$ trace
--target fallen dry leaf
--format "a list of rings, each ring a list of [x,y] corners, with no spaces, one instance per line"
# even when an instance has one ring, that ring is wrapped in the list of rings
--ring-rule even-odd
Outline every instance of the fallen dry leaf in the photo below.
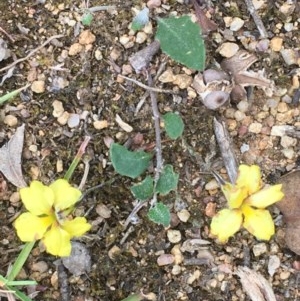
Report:
[[[3,146],[0,150],[0,170],[7,179],[9,181],[14,185],[19,188],[26,187],[27,185],[23,177],[21,165],[21,156],[23,147],[24,137],[24,131],[25,125],[23,124],[22,126],[18,127],[15,133],[11,138],[8,143]]]

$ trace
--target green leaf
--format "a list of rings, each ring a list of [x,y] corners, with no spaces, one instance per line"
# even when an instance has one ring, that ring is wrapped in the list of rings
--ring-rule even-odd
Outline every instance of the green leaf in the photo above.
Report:
[[[161,47],[162,51],[164,52],[176,61],[181,63],[192,69],[199,70],[204,70],[205,64],[205,47],[203,38],[201,36],[201,32],[200,28],[198,24],[192,22],[190,16],[184,16],[178,17],[162,18],[158,19],[158,27],[156,35],[156,39],[159,40]]]
[[[132,22],[131,29],[135,31],[141,30],[149,21],[149,9],[146,7],[138,13],[134,18]]]
[[[113,143],[110,148],[110,157],[114,168],[119,174],[133,178],[135,178],[139,176],[148,168],[152,155],[143,151],[130,151],[125,147],[116,143]]]
[[[177,186],[179,177],[179,175],[173,171],[173,166],[171,165],[165,165],[160,175],[160,177],[156,185],[156,192],[157,192],[163,195],[168,194],[171,190],[175,190]]]
[[[154,185],[152,177],[148,176],[143,180],[143,181],[135,185],[133,185],[130,189],[135,198],[136,198],[143,201],[148,199],[153,195],[154,189]]]
[[[162,116],[162,117],[164,121],[165,128],[167,135],[172,139],[176,139],[183,135],[182,134],[184,129],[184,124],[182,119],[179,115],[175,113],[170,112],[166,114]]]
[[[164,227],[168,227],[170,223],[171,218],[169,209],[167,206],[160,202],[158,202],[154,207],[149,210],[148,214],[148,218],[152,221],[158,224],[162,224]]]
[[[81,19],[81,23],[86,26],[90,26],[93,20],[93,15],[90,11],[86,11],[82,16]]]

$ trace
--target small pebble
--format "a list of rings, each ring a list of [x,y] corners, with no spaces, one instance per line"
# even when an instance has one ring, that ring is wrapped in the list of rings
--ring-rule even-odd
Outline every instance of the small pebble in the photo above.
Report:
[[[136,38],[136,43],[140,44],[144,43],[147,39],[147,34],[145,32],[141,32],[141,31],[137,33]]]
[[[273,51],[278,52],[282,49],[283,39],[279,37],[275,37],[271,39],[270,43],[270,47]]]
[[[150,8],[157,8],[161,6],[161,0],[150,0],[148,1],[147,2],[147,7]]]
[[[282,136],[281,140],[280,141],[281,146],[285,148],[288,148],[296,145],[297,144],[297,140],[298,139],[287,136]]]
[[[179,275],[180,274],[182,269],[181,269],[180,265],[175,264],[172,269],[171,273],[173,274],[171,275]]]
[[[63,104],[61,101],[55,100],[52,104],[54,111],[53,109],[52,115],[57,118],[61,116],[62,115],[64,111]]]
[[[40,261],[36,262],[33,262],[33,264],[31,266],[32,271],[36,271],[40,273],[44,273],[48,271],[49,269],[48,264],[44,261]]]
[[[61,115],[61,116],[57,118],[58,123],[61,125],[66,125],[68,121],[69,117],[70,114],[66,111]]]
[[[253,253],[255,257],[257,257],[267,252],[267,247],[266,243],[259,243],[253,246]]]
[[[19,203],[20,199],[20,195],[19,192],[13,192],[10,197],[9,201],[13,204],[15,204]]]
[[[238,52],[239,48],[239,46],[237,44],[229,42],[226,42],[222,44],[218,51],[223,57],[229,58],[233,56]]]
[[[41,80],[37,80],[33,82],[31,86],[31,90],[35,93],[43,93],[45,90],[45,81]]]
[[[95,35],[89,30],[85,30],[80,34],[79,39],[79,43],[82,45],[86,45],[94,43],[96,39]]]
[[[177,84],[180,89],[186,89],[192,84],[193,80],[194,79],[190,76],[186,74],[179,74],[177,75],[176,75],[174,80],[173,82],[176,86]]]
[[[108,123],[107,120],[96,120],[98,121],[94,121],[93,124],[94,128],[98,130],[100,130],[108,127]]]
[[[234,17],[230,25],[230,30],[235,31],[236,31],[240,30],[243,26],[245,22],[241,18],[237,17]]]
[[[78,126],[80,122],[80,118],[79,114],[70,114],[67,122],[69,127],[72,128],[76,127]]]
[[[180,211],[177,214],[177,215],[180,220],[180,221],[185,222],[187,222],[190,217],[190,214],[188,210],[184,209]]]
[[[111,214],[111,209],[110,209],[104,204],[99,204],[98,206],[97,204],[96,210],[97,214],[105,219],[110,218]]]
[[[216,180],[214,179],[212,179],[212,180],[208,182],[205,186],[205,190],[214,190],[219,188],[219,186]]]
[[[181,232],[177,230],[173,230],[171,229],[167,231],[167,235],[168,239],[171,243],[177,243],[181,241]]]
[[[291,273],[288,271],[284,271],[280,273],[279,276],[281,280],[285,280],[288,279]]]
[[[284,156],[288,159],[293,159],[295,156],[295,152],[294,150],[290,148],[285,148],[287,149],[283,149],[282,152]]]
[[[297,50],[291,49],[282,49],[280,52],[285,63],[289,66],[295,64],[299,64],[300,62],[299,54]]]
[[[157,262],[158,266],[163,266],[172,264],[174,261],[174,256],[171,254],[164,254],[160,255],[157,259]]]
[[[277,110],[278,112],[283,113],[287,112],[289,108],[288,109],[288,105],[284,102],[280,102],[278,105]]]
[[[262,128],[262,124],[257,122],[252,123],[250,124],[248,129],[249,131],[249,132],[258,134],[259,133],[260,133]]]
[[[168,69],[161,74],[158,79],[160,82],[165,83],[173,82],[175,79],[176,78],[174,74],[173,73],[172,69],[168,68],[170,69]]]
[[[18,119],[13,115],[6,115],[4,118],[3,122],[10,127],[14,127],[17,126],[18,122]]]
[[[83,50],[83,46],[79,43],[75,43],[71,45],[69,49],[68,54],[70,56],[74,56],[78,54]]]
[[[276,255],[272,255],[269,257],[268,268],[268,272],[270,276],[273,276],[278,268],[280,267],[280,258]]]
[[[245,100],[240,101],[237,105],[237,107],[239,110],[240,111],[244,113],[247,112],[247,111],[249,107],[249,103]]]

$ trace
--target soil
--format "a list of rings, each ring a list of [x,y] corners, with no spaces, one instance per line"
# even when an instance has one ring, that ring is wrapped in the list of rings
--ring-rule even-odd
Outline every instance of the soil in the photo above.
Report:
[[[34,1],[8,0],[0,2],[0,35],[11,52],[11,56],[0,62],[0,68],[7,66],[17,59],[25,57],[54,35],[64,35],[49,43],[24,61],[16,64],[13,74],[0,87],[1,96],[28,83],[38,85],[38,91],[31,87],[0,107],[0,142],[2,146],[9,141],[18,126],[25,124],[25,139],[23,148],[22,167],[26,182],[36,179],[48,184],[64,175],[86,135],[91,137],[83,163],[79,164],[71,180],[72,184],[79,185],[85,168],[85,162],[89,160],[90,169],[83,191],[100,184],[104,186],[87,194],[76,209],[76,215],[84,215],[93,226],[91,231],[78,241],[85,244],[91,255],[91,269],[78,277],[60,266],[63,270],[57,268],[56,258],[43,251],[43,247],[37,243],[18,278],[36,280],[38,285],[33,292],[25,287],[21,289],[35,300],[102,300],[119,301],[134,293],[154,293],[157,301],[170,300],[250,300],[235,272],[239,266],[247,266],[265,277],[269,282],[278,300],[295,300],[299,297],[298,284],[297,256],[287,248],[284,239],[284,224],[277,208],[270,208],[276,224],[276,235],[268,242],[258,241],[246,231],[241,230],[224,245],[219,244],[209,233],[210,218],[209,207],[217,211],[226,205],[219,187],[209,188],[213,181],[210,171],[215,170],[227,178],[218,145],[214,140],[213,118],[218,117],[225,121],[239,162],[260,165],[265,183],[273,184],[282,175],[297,168],[300,164],[299,137],[300,118],[299,105],[299,53],[300,33],[299,4],[288,1],[261,1],[266,3],[258,12],[268,32],[270,44],[262,53],[251,46],[261,39],[244,1],[208,1],[210,18],[218,25],[217,30],[209,33],[205,39],[207,51],[207,67],[218,66],[222,59],[218,51],[220,45],[230,40],[258,57],[257,62],[251,66],[252,71],[265,70],[266,77],[274,81],[277,90],[271,98],[257,88],[248,90],[250,107],[241,121],[235,117],[239,107],[234,103],[227,104],[215,111],[207,109],[191,86],[180,90],[180,96],[161,93],[157,95],[160,113],[178,111],[186,124],[182,139],[171,140],[162,132],[162,147],[164,163],[172,164],[179,177],[178,190],[161,199],[171,209],[172,217],[171,229],[180,231],[181,239],[176,244],[169,241],[167,229],[150,221],[147,216],[148,206],[143,207],[138,213],[138,222],[124,229],[123,225],[136,203],[129,189],[135,181],[117,174],[110,163],[108,143],[113,141],[155,153],[155,136],[150,99],[146,100],[140,111],[135,113],[137,105],[145,93],[144,89],[119,77],[118,72],[147,84],[143,74],[136,74],[129,65],[129,57],[154,40],[157,16],[164,17],[176,12],[178,16],[194,12],[192,4],[164,0],[162,5],[150,11],[152,30],[147,31],[145,42],[136,43],[129,27],[134,14],[131,8],[142,9],[143,1],[120,1],[109,3],[90,1],[89,7],[101,5],[116,5],[116,9],[96,12],[91,26],[85,27],[79,22],[84,4],[80,1]],[[13,221],[25,209],[14,193],[18,190],[2,176],[0,184],[0,274],[4,276],[16,258],[22,245],[14,230]],[[160,52],[152,59],[149,69],[154,78],[162,63],[175,74],[186,74],[192,77],[197,73],[188,69]],[[271,129],[277,125],[291,125],[296,130],[290,140],[283,142],[283,137],[271,135]],[[95,35],[95,40],[81,46],[77,54],[71,55],[69,51],[84,30]],[[201,239],[211,243],[187,252],[179,249],[189,239]],[[246,22],[239,31],[232,31],[226,26],[225,17],[238,17]],[[282,57],[280,49],[298,50],[298,61],[289,65]],[[156,259],[163,254],[178,254],[178,262],[159,266]],[[67,117],[59,119],[53,110],[57,101],[61,102]],[[134,129],[130,133],[123,130],[115,120],[117,114]],[[163,89],[179,90],[173,82],[163,83],[159,80],[154,85]],[[178,213],[184,209],[191,215],[185,223],[178,218]],[[270,267],[275,255],[281,263],[272,274]],[[61,278],[66,280],[67,297],[62,295]],[[282,39],[283,45],[279,50],[274,46],[276,38]],[[71,124],[70,116],[81,117],[78,123]],[[103,128],[97,128],[95,121],[103,121]],[[111,213],[103,218],[102,210]],[[128,38],[128,43],[122,42],[124,37]],[[295,8],[286,12],[289,5]],[[146,173],[154,174],[151,168]]]

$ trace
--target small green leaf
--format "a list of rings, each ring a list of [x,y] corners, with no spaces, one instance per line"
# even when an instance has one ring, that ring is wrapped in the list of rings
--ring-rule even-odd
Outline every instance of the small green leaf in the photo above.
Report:
[[[146,7],[138,13],[134,18],[132,22],[131,29],[135,31],[141,30],[149,21],[149,9]]]
[[[148,218],[152,221],[158,224],[162,224],[164,227],[168,227],[170,223],[171,218],[169,208],[165,205],[162,203],[158,202],[154,207],[149,210],[148,214]]]
[[[135,178],[139,176],[148,168],[152,155],[143,151],[130,151],[125,147],[116,143],[113,143],[110,148],[110,157],[114,168],[119,174],[133,178]]]
[[[158,27],[155,39],[159,40],[162,51],[164,52],[176,61],[183,64],[192,69],[199,70],[203,70],[205,66],[205,47],[203,38],[201,36],[201,31],[199,25],[191,21],[191,18],[187,16],[178,17],[162,18],[158,19]]]
[[[82,16],[81,19],[81,23],[86,26],[90,26],[93,20],[93,15],[90,11],[86,11]]]
[[[170,138],[175,140],[176,139],[183,135],[182,134],[184,129],[184,124],[182,119],[179,115],[175,113],[170,112],[166,114],[162,116],[162,117],[164,121],[165,129],[167,134]]]
[[[143,181],[135,185],[133,185],[130,189],[135,198],[136,198],[143,201],[149,199],[153,194],[154,190],[154,186],[153,179],[149,176],[147,176]]]
[[[160,177],[158,181],[157,180],[156,191],[157,192],[163,195],[168,194],[171,190],[175,190],[177,186],[179,177],[179,175],[173,171],[173,166],[171,165],[165,165],[160,175]]]

